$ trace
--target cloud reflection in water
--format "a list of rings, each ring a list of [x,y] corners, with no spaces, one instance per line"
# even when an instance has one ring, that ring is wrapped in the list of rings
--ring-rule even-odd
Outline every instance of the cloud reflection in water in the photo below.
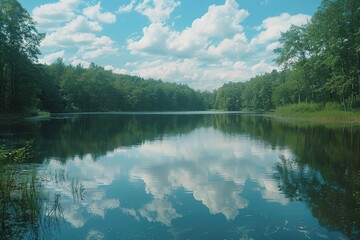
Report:
[[[248,181],[255,182],[257,187],[252,191],[259,191],[263,199],[285,205],[289,202],[277,187],[277,182],[273,179],[274,165],[281,155],[287,155],[292,154],[286,149],[274,149],[258,141],[251,139],[245,135],[227,135],[212,128],[198,128],[187,134],[183,135],[169,136],[161,140],[145,141],[141,145],[124,148],[120,147],[95,161],[89,156],[68,161],[62,165],[55,160],[50,160],[47,168],[51,171],[62,169],[83,183],[86,190],[86,195],[83,201],[76,203],[68,202],[68,210],[64,214],[65,219],[75,227],[81,227],[85,224],[87,213],[105,218],[107,210],[120,208],[122,213],[133,217],[138,221],[144,219],[150,222],[158,222],[170,227],[172,220],[182,217],[184,213],[178,211],[169,200],[176,189],[182,189],[192,194],[194,199],[206,206],[211,214],[222,214],[228,221],[236,218],[241,210],[247,207],[250,201],[242,195]],[[108,198],[105,186],[112,186],[120,177],[126,177],[130,183],[139,181],[143,182],[146,194],[151,197],[150,202],[143,203],[142,207],[131,208],[121,206],[120,199]],[[53,184],[49,183],[48,188],[60,192],[69,199],[71,195],[71,191],[66,184]]]

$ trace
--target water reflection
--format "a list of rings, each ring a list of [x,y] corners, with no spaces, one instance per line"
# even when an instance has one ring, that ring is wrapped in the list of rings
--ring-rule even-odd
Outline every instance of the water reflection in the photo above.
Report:
[[[134,179],[141,179],[145,184],[145,191],[158,199],[164,199],[167,195],[172,194],[173,189],[182,188],[186,191],[192,193],[194,198],[204,204],[212,214],[222,213],[229,221],[235,219],[241,209],[245,208],[249,201],[241,196],[246,180],[249,179],[259,184],[259,190],[264,198],[277,202],[286,203],[287,201],[276,188],[276,183],[271,177],[273,161],[277,158],[278,152],[259,147],[253,147],[251,141],[231,136],[227,136],[216,130],[211,129],[198,129],[185,136],[181,136],[142,145],[136,150],[141,164],[136,164],[130,171],[130,177]],[[157,156],[156,162],[152,161],[152,156]]]
[[[66,172],[66,177],[59,177],[64,180],[58,181],[48,181],[46,185],[47,189],[52,192],[61,193],[62,197],[62,202],[61,204],[65,209],[63,213],[64,219],[68,222],[75,228],[80,228],[84,226],[90,213],[91,214],[105,219],[105,212],[110,209],[114,209],[119,207],[120,203],[119,199],[106,197],[106,193],[104,189],[99,188],[99,186],[108,185],[112,184],[113,180],[119,175],[120,170],[120,166],[103,164],[95,161],[89,156],[86,156],[82,159],[76,158],[63,164],[56,160],[50,160],[42,171],[45,176],[52,173],[59,173],[63,176]]]
[[[57,196],[65,223],[59,223],[65,231],[57,235],[59,239],[67,239],[79,236],[84,239],[142,238],[188,239],[230,238],[245,239],[330,239],[345,238],[355,239],[359,237],[360,195],[360,132],[358,127],[330,128],[319,126],[297,126],[284,124],[265,117],[239,114],[195,115],[83,115],[41,122],[34,122],[27,135],[34,138],[40,153],[38,159],[44,159],[45,163],[38,170],[45,176],[53,176],[51,181],[44,181],[46,192]]]

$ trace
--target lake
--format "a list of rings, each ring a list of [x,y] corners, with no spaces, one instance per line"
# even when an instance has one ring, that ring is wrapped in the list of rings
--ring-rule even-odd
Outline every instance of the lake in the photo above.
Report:
[[[289,124],[261,115],[237,113],[199,113],[123,113],[55,114],[48,118],[26,120],[22,123],[0,126],[0,138],[13,146],[32,139],[33,154],[27,163],[21,165],[17,170],[35,169],[41,194],[34,200],[38,207],[30,215],[14,214],[12,203],[2,201],[0,239],[236,239],[246,240],[275,239],[360,239],[360,128],[355,126],[340,126],[335,127]]]

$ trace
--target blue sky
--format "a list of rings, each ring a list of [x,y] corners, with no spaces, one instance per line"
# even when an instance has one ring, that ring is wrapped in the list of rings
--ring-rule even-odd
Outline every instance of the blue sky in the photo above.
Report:
[[[252,77],[279,68],[273,61],[274,57],[273,49],[280,46],[278,40],[281,32],[286,31],[292,25],[302,25],[308,21],[320,5],[321,0],[87,0],[20,0],[23,6],[29,11],[36,22],[40,32],[45,32],[46,36],[40,47],[42,54],[39,58],[39,62],[49,64],[61,56],[67,64],[88,66],[92,62],[116,73],[128,74],[184,84],[196,89],[205,90],[213,90],[230,81],[234,82],[245,81]]]

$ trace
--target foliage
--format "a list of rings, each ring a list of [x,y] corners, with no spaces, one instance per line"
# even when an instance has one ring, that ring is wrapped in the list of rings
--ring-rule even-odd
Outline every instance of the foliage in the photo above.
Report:
[[[32,142],[30,141],[23,146],[12,150],[7,150],[7,152],[3,146],[0,147],[0,211],[1,218],[0,227],[0,239],[7,239],[16,236],[20,238],[22,234],[25,234],[28,230],[28,226],[24,225],[24,223],[28,223],[34,227],[40,218],[41,201],[40,203],[42,191],[37,182],[37,172],[33,169],[23,169],[19,170],[20,163],[23,163],[31,154],[31,148]]]
[[[184,111],[214,109],[235,111],[240,110],[267,111],[297,103],[316,103],[324,105],[329,102],[340,104],[345,111],[360,107],[360,10],[360,2],[355,0],[323,0],[321,6],[308,23],[302,26],[293,26],[280,36],[281,47],[275,50],[277,57],[275,61],[284,69],[280,72],[276,71],[257,76],[244,83],[227,83],[213,92],[202,92],[196,91],[185,85],[164,82],[160,80],[146,79],[134,76],[116,74],[92,63],[87,70],[81,66],[66,66],[61,58],[51,65],[40,65],[36,63],[39,52],[38,47],[43,35],[38,33],[34,22],[17,0],[0,0],[1,7],[0,18],[0,114],[28,113],[35,110],[42,110],[50,112],[139,111]]]
[[[0,104],[0,113],[16,113],[29,111],[35,107],[36,103],[37,86],[36,77],[38,74],[38,69],[35,64],[39,51],[38,47],[43,36],[37,32],[36,26],[30,15],[21,5],[17,0],[0,0]]]
[[[355,0],[323,0],[322,4],[311,20],[303,26],[293,26],[287,31],[282,34],[280,39],[281,47],[275,50],[277,56],[275,60],[284,70],[280,72],[275,72],[255,77],[249,81],[241,84],[243,88],[238,88],[236,92],[226,84],[216,91],[216,102],[225,104],[215,104],[215,108],[228,110],[229,108],[223,106],[230,106],[236,110],[248,109],[253,110],[269,110],[295,103],[319,103],[324,104],[328,102],[342,103],[344,110],[352,109],[360,106],[360,53],[359,49],[360,13],[360,2]]]
[[[173,83],[165,83],[159,80],[145,79],[134,76],[116,74],[92,63],[88,70],[79,65],[75,67],[65,65],[60,58],[58,61],[48,66],[42,66],[48,77],[43,79],[43,88],[40,92],[45,93],[49,89],[53,94],[46,93],[41,96],[41,102],[44,109],[51,112],[74,112],[81,111],[85,112],[106,111],[168,111],[191,110],[203,110],[206,108],[204,99],[206,98],[208,107],[211,96],[196,91],[185,85],[181,85]]]

